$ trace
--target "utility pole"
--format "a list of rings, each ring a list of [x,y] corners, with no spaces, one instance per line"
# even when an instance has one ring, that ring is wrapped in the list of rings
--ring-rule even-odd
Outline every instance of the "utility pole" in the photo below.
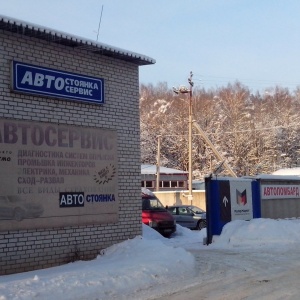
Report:
[[[188,80],[188,81],[190,85],[189,98],[189,191],[188,200],[190,201],[191,205],[193,204],[192,183],[192,95],[192,89],[194,84],[192,80],[193,74],[194,73],[190,72],[190,76]]]
[[[188,80],[190,87],[189,89],[184,86],[180,86],[179,89],[177,89],[173,87],[173,91],[177,94],[189,94],[189,115],[188,124],[189,122],[188,131],[188,142],[189,162],[189,166],[188,170],[189,174],[189,193],[187,197],[190,202],[190,204],[193,204],[192,183],[192,122],[192,102],[193,96],[192,89],[194,84],[192,80],[193,74],[191,71]]]
[[[161,143],[161,135],[158,135],[158,139],[157,156],[156,173],[156,189],[157,193],[159,191],[160,175],[160,151],[161,145],[160,147]]]

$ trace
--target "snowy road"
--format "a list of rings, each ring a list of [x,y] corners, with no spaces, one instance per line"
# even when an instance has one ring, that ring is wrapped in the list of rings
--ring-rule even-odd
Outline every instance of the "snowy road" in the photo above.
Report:
[[[206,235],[206,230],[194,231],[178,226],[176,233],[171,239],[163,238],[159,233],[147,226],[143,225],[143,237],[139,236],[109,247],[94,260],[90,261],[79,261],[61,266],[45,269],[4,276],[0,276],[0,300],[55,300],[59,299],[74,300],[98,299],[105,300],[166,300],[170,299],[175,300],[239,300],[243,299],[252,300],[281,300],[300,299],[300,219],[288,220],[254,219],[249,221],[236,220],[225,225],[220,236],[214,238],[214,242],[210,246],[203,245],[203,239]]]
[[[170,293],[166,296],[155,299],[168,300],[211,299],[233,300],[248,299],[300,299],[300,249],[299,244],[293,249],[284,250],[268,249],[262,250],[258,252],[256,247],[254,253],[249,249],[241,251],[241,249],[237,250],[212,249],[206,250],[192,251],[196,258],[196,265],[197,273],[194,280],[185,283],[190,287],[179,292]]]

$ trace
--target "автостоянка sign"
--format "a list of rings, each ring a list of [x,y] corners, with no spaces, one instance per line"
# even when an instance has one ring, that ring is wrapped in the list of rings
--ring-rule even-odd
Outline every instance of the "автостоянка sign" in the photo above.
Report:
[[[12,64],[12,88],[14,91],[33,94],[37,94],[74,100],[88,102],[98,104],[104,104],[104,79],[87,76],[36,66],[13,61]]]

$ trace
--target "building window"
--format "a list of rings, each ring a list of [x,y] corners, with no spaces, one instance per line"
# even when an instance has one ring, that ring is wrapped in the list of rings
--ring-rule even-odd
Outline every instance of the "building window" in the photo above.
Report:
[[[141,181],[141,187],[152,188],[154,187],[153,182],[154,181]]]
[[[185,184],[184,186],[184,181],[178,181],[178,187],[180,188],[184,188]]]
[[[171,181],[170,183],[170,187],[173,188],[177,188],[177,183],[179,182],[175,181]]]
[[[165,180],[164,185],[166,188],[170,188],[171,186],[171,181],[166,181]]]
[[[171,188],[184,188],[184,181],[171,181],[170,184],[171,184]]]
[[[184,188],[185,186],[185,182],[183,181],[160,181],[159,183],[159,187],[162,188],[170,189],[171,188],[175,189],[178,188]],[[154,182],[149,181],[145,181],[145,183],[153,184],[150,186],[144,185],[145,187],[149,187],[153,188],[154,186]]]
[[[145,187],[150,188],[154,187],[153,186],[153,181],[145,181]]]

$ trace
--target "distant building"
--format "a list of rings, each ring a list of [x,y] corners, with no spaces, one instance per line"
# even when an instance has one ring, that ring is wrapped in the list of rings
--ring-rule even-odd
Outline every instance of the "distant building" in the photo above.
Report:
[[[159,170],[160,179],[159,182],[159,191],[180,190],[184,190],[188,189],[188,172],[182,170],[172,169],[173,168],[160,167]],[[146,164],[141,166],[141,187],[145,187],[155,192],[156,188],[157,174],[157,169],[156,165],[150,165]]]

